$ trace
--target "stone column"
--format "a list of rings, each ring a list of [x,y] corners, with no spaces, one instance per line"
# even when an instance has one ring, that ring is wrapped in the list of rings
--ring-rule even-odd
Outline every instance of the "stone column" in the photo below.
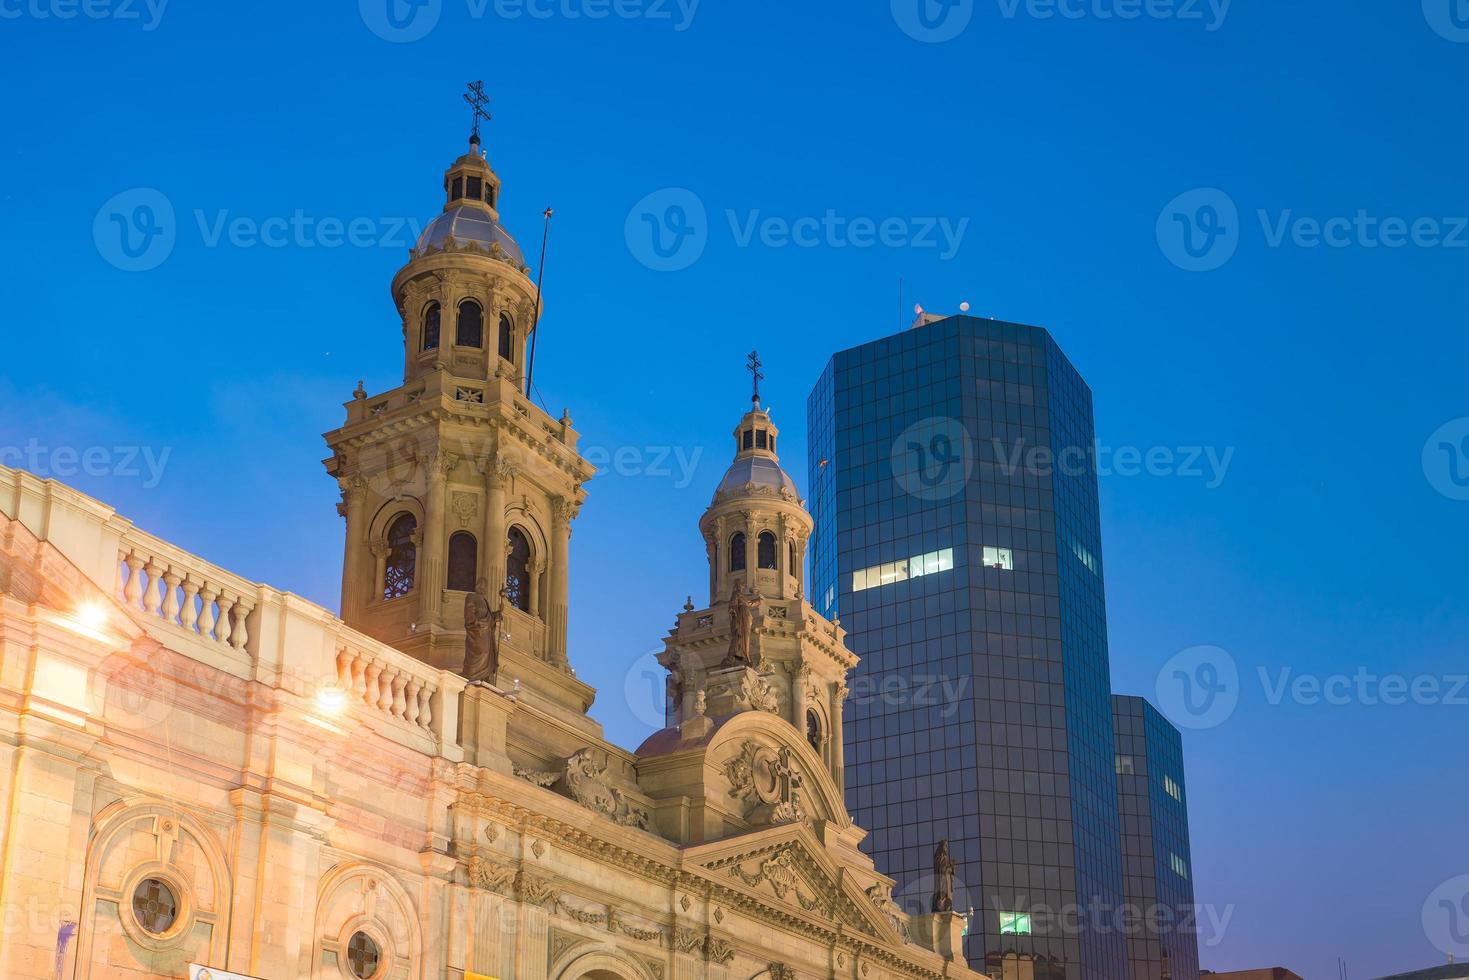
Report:
[[[807,686],[811,673],[810,667],[803,664],[793,671],[791,683],[791,723],[804,735],[806,730],[805,719],[808,707],[807,694]]]
[[[848,690],[845,683],[839,681],[834,690],[831,716],[832,766],[832,773],[838,792],[844,792],[844,762],[843,713],[844,703],[848,695]]]
[[[747,589],[753,591],[757,582],[758,538],[758,534],[755,524],[753,512],[745,511],[742,515],[744,519],[745,535],[745,550],[746,554],[745,569]]]
[[[343,500],[337,511],[345,518],[346,526],[341,601],[341,616],[346,622],[355,623],[368,597],[366,579],[370,571],[365,562],[367,529],[364,518],[366,482],[361,476],[338,480]]]
[[[548,659],[553,665],[562,666],[567,665],[567,627],[569,596],[569,556],[570,524],[574,511],[574,505],[563,497],[552,502],[552,523],[551,594],[548,625]]]
[[[419,554],[419,586],[422,591],[421,603],[426,619],[433,624],[439,622],[445,578],[445,531],[447,518],[445,502],[448,476],[460,459],[456,454],[439,452],[429,456],[427,468],[428,488],[426,506],[426,527],[423,534],[424,545]]]
[[[505,544],[508,533],[505,517],[507,488],[512,471],[507,461],[496,454],[485,461],[484,468],[487,501],[481,549],[484,557],[482,562],[483,574],[488,583],[491,601],[497,603],[496,595],[506,582],[506,563]]]
[[[543,618],[541,590],[539,585],[540,575],[545,568],[539,556],[532,555],[527,567],[528,579],[528,588],[527,605],[529,613],[532,617]]]
[[[778,597],[782,599],[789,598],[786,578],[789,573],[788,566],[788,546],[786,520],[785,515],[779,515],[777,519],[776,546],[777,553],[776,558],[778,589]]]

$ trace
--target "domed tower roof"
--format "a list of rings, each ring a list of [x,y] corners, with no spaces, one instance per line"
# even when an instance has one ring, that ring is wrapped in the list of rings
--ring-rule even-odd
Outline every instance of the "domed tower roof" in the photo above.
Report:
[[[799,502],[799,495],[794,480],[780,465],[776,450],[779,431],[768,412],[756,400],[734,431],[736,455],[715,491],[714,502],[720,502],[737,496],[776,496],[789,501]]]
[[[481,153],[478,135],[471,138],[469,152],[458,158],[444,174],[446,202],[443,212],[424,228],[416,244],[419,250],[452,247],[478,246],[520,267],[525,265],[521,248],[499,222],[498,203],[500,180]]]

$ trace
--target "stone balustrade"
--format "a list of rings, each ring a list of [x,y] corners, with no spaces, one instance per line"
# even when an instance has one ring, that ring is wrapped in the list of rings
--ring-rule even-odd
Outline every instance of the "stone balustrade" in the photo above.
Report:
[[[438,673],[415,659],[395,652],[375,651],[344,643],[338,650],[336,661],[338,687],[347,694],[350,703],[387,716],[429,733],[435,732],[434,700],[439,690]]]
[[[118,580],[115,595],[121,601],[190,634],[243,652],[249,648],[249,619],[255,607],[259,587],[134,528],[123,535],[118,555]]]

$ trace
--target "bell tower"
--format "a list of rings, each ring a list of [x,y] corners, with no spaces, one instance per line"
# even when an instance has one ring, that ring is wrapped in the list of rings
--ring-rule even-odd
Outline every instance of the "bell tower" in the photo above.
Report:
[[[566,640],[570,528],[585,498],[584,484],[596,470],[577,453],[578,436],[567,413],[552,418],[526,394],[525,354],[540,299],[518,245],[499,222],[500,180],[480,148],[476,105],[476,130],[466,151],[443,174],[444,209],[424,230],[390,286],[401,324],[404,357],[403,384],[386,392],[370,394],[360,384],[346,405],[346,423],[324,436],[332,454],[324,464],[341,488],[340,514],[347,520],[340,615],[348,624],[442,669],[460,670],[464,656],[464,600],[483,576],[493,606],[503,607],[501,675],[520,679],[574,710],[584,711],[593,696],[569,668]]]
[[[782,718],[801,733],[841,787],[843,774],[842,707],[847,694],[846,676],[859,660],[845,645],[842,627],[818,614],[804,595],[804,560],[813,523],[790,476],[781,468],[776,451],[780,432],[759,399],[759,359],[752,352],[749,366],[756,379],[750,407],[734,430],[735,454],[699,524],[709,563],[709,606],[700,610],[688,602],[658,659],[669,670],[668,719],[681,740],[698,739],[728,717],[747,711],[764,711]]]

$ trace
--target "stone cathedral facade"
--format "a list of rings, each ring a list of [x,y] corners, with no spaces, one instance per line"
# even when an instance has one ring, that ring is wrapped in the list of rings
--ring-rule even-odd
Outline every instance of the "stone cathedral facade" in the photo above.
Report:
[[[0,977],[33,980],[254,977],[263,980],[583,980],[979,980],[962,961],[960,915],[905,916],[891,898],[892,883],[857,849],[863,835],[843,806],[842,707],[853,657],[838,626],[817,614],[803,594],[809,516],[776,455],[779,431],[757,400],[734,428],[733,462],[698,525],[709,557],[708,605],[684,607],[660,657],[669,670],[669,723],[634,752],[608,742],[587,712],[596,692],[576,677],[566,631],[571,531],[593,469],[580,455],[570,417],[550,417],[523,395],[536,294],[520,250],[498,222],[499,180],[474,144],[444,175],[445,205],[391,284],[404,335],[404,384],[383,394],[353,393],[342,427],[326,435],[346,529],[340,616],[291,594],[245,579],[152,535],[93,498],[22,471],[0,468],[0,948]],[[489,595],[499,673],[476,684],[464,679],[466,597]]]

